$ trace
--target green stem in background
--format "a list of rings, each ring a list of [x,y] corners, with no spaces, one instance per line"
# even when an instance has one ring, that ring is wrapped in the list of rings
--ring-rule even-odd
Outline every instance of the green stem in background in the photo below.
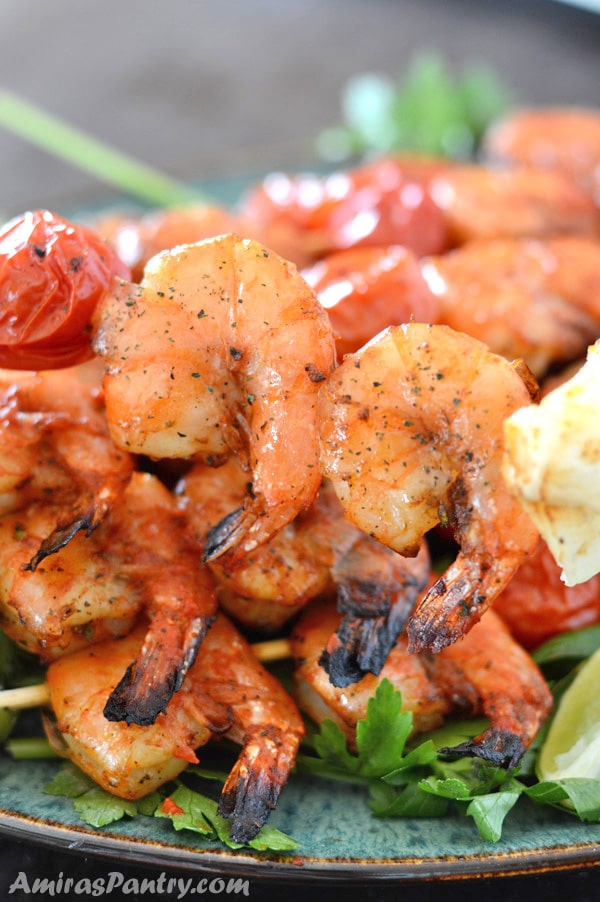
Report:
[[[51,745],[45,738],[39,737],[14,737],[8,739],[4,747],[7,753],[17,760],[34,760],[56,758],[57,756]]]
[[[17,96],[5,91],[0,91],[0,125],[36,146],[77,167],[126,193],[154,206],[175,206],[193,203],[210,203],[210,200],[190,186],[169,177],[71,126],[53,115],[47,113]]]

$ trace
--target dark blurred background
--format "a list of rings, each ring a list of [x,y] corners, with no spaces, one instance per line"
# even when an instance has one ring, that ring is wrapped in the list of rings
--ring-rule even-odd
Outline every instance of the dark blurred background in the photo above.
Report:
[[[520,104],[598,104],[600,79],[600,14],[551,0],[253,0],[104,0],[98,4],[73,0],[0,0],[0,91],[9,90],[147,163],[186,180],[212,179],[218,176],[253,176],[268,169],[309,167],[315,163],[315,138],[320,131],[340,119],[340,92],[348,77],[370,70],[400,78],[417,52],[439,52],[451,68],[468,62],[484,62],[497,72]],[[33,207],[48,207],[58,212],[120,198],[117,192],[0,128],[0,215],[4,219]],[[541,899],[556,899],[569,892],[580,901],[600,898],[600,868],[552,876],[547,874],[444,885],[403,885],[404,899],[523,899],[532,893]],[[0,898],[4,898],[18,871],[25,866],[31,878],[60,871],[76,877],[106,873],[107,864],[60,851],[54,852],[4,835],[0,837]],[[361,899],[399,898],[399,887],[389,884],[367,887],[360,883]],[[254,886],[254,898],[304,898],[287,887]],[[315,898],[327,897],[315,887],[306,890]],[[357,897],[345,886],[344,897]]]
[[[427,50],[439,53],[451,67],[459,68],[467,61],[483,61],[496,71],[518,100],[524,103],[597,104],[600,79],[600,17],[553,0],[294,0],[106,0],[100,3],[83,3],[79,0],[0,0],[0,88],[10,90],[139,159],[189,180],[311,164],[315,135],[340,117],[340,90],[349,76],[368,70],[401,77],[415,53]],[[95,180],[0,128],[0,212],[5,218],[33,205],[59,208],[115,196]]]

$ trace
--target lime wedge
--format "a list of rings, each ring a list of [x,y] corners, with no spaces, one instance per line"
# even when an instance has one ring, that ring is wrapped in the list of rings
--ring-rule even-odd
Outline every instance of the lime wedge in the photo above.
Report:
[[[561,697],[545,741],[539,753],[536,769],[539,780],[555,781],[570,778],[600,779],[600,649],[598,649],[582,667],[570,686]]]

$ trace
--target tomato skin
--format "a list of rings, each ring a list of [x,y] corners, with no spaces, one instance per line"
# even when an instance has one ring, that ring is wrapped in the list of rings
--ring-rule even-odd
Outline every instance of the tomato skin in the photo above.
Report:
[[[90,341],[92,315],[99,301],[115,277],[126,279],[130,277],[128,268],[105,240],[86,227],[75,225],[47,210],[37,210],[12,220],[0,231],[0,367],[23,370],[55,369],[77,364],[94,357]]]
[[[380,246],[363,246],[335,253],[318,262],[302,273],[307,282],[312,286],[327,312],[336,336],[336,349],[340,360],[345,354],[353,353],[387,326],[408,322],[413,319],[419,322],[437,323],[441,320],[438,300],[430,290],[422,274],[416,256],[404,246]]]
[[[541,538],[538,545],[494,603],[494,609],[505,622],[513,635],[525,648],[532,649],[558,634],[586,627],[600,622],[600,574],[577,586],[569,587],[560,580],[561,569],[556,563],[545,542]]]
[[[267,230],[262,239],[272,245],[284,236],[289,245],[296,248],[295,262],[303,268],[333,252],[367,246],[403,245],[420,257],[444,252],[450,247],[445,214],[431,196],[430,186],[434,179],[453,165],[444,160],[410,157],[387,157],[352,169],[323,176],[309,174],[291,175],[273,173],[251,191],[244,200],[243,211],[254,224]]]

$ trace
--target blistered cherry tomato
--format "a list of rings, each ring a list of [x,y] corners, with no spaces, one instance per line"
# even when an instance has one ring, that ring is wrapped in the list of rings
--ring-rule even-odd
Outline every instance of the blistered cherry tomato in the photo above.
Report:
[[[541,539],[536,549],[519,569],[511,581],[494,603],[494,609],[506,623],[514,636],[524,647],[531,649],[558,634],[586,627],[600,622],[600,574],[576,586],[568,587],[560,580],[561,569],[556,563],[545,542]]]
[[[297,264],[304,266],[338,250],[367,246],[404,245],[419,256],[441,253],[449,247],[445,215],[430,195],[430,185],[439,172],[445,172],[451,164],[443,160],[405,157],[387,158],[326,176],[271,174],[244,198],[243,212],[259,227],[265,231],[263,237],[274,247],[284,242],[296,248],[294,259]]]
[[[383,247],[360,247],[332,254],[303,272],[303,276],[315,291],[321,303],[326,309],[336,337],[336,349],[339,357],[354,352],[387,326],[405,323],[413,319],[419,322],[439,323],[440,312],[438,300],[430,290],[422,274],[416,255],[404,247],[395,245]]]
[[[115,277],[129,278],[129,270],[106,241],[87,228],[69,222],[48,211],[37,210],[11,221],[0,232],[0,366],[5,368],[35,370],[61,368],[83,362],[93,356],[90,340],[91,322],[93,311]]]

